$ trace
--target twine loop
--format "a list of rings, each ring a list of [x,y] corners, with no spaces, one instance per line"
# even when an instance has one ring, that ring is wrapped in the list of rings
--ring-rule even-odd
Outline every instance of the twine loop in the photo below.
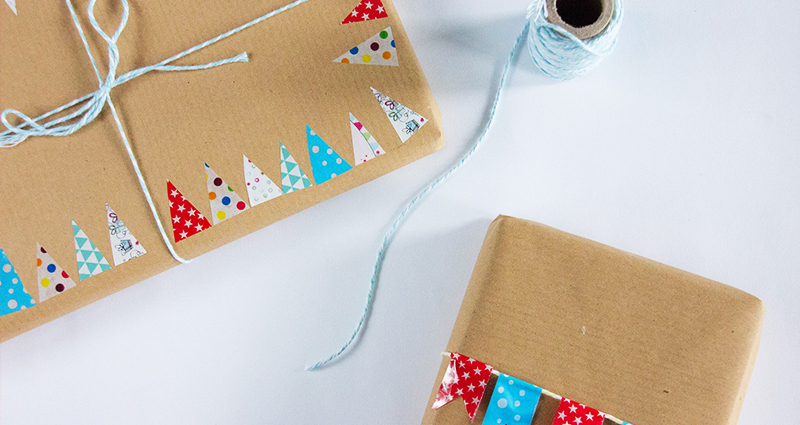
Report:
[[[0,134],[0,147],[13,147],[23,142],[30,137],[43,136],[61,137],[71,135],[95,120],[109,102],[111,89],[153,70],[170,71],[205,69],[231,63],[249,61],[246,52],[231,58],[195,66],[167,66],[179,57],[174,57],[155,65],[145,67],[117,76],[117,70],[120,60],[118,41],[127,24],[129,16],[129,0],[120,0],[123,9],[119,24],[111,37],[103,30],[96,19],[94,10],[97,0],[91,0],[86,11],[91,25],[95,32],[108,44],[108,71],[105,78],[102,77],[94,57],[91,52],[84,32],[71,1],[65,0],[99,83],[98,90],[90,94],[75,100],[34,119],[16,109],[7,109],[2,112],[0,119],[7,130]],[[80,108],[62,117],[42,123],[40,121],[81,104]],[[18,125],[12,125],[9,120],[9,116],[14,116],[23,122]]]

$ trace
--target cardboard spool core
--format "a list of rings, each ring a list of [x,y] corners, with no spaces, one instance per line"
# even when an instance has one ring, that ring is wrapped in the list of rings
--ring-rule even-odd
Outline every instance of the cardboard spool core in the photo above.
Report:
[[[547,17],[548,21],[563,28],[580,39],[588,39],[602,32],[610,22],[613,11],[613,0],[547,0],[546,5],[548,15]]]

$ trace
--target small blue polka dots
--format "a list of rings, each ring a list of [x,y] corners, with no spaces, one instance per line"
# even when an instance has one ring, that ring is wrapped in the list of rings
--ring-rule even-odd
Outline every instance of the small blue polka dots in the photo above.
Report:
[[[356,46],[349,50],[350,54],[354,55],[358,54],[359,50],[358,46]]]
[[[55,273],[56,269],[56,268],[55,264],[49,264],[47,267],[47,271],[50,273]]]
[[[15,270],[9,261],[4,251],[0,248],[0,316],[8,314],[29,308],[34,307],[36,303],[23,287]]]
[[[227,206],[231,204],[231,198],[227,196],[224,196],[221,201],[223,205]]]
[[[353,168],[319,136],[307,126],[307,137],[313,174],[317,184],[321,184],[352,169]]]
[[[516,379],[505,374],[498,379],[486,413],[484,424],[488,424],[527,425],[531,423],[541,395],[542,389],[526,382]]]

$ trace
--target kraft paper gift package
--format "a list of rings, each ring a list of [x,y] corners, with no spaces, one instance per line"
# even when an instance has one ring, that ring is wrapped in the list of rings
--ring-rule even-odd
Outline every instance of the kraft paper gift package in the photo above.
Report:
[[[14,5],[16,11],[0,10],[0,111],[11,107],[34,118],[94,91],[108,89],[120,122],[108,106],[91,123],[64,137],[36,136],[0,151],[0,341],[7,340],[178,264],[175,255],[190,259],[442,149],[441,116],[391,0],[298,0],[281,11],[287,0],[249,2],[175,0],[131,3],[128,10],[121,1],[99,1],[94,10],[100,27],[110,35],[129,11],[127,25],[119,35],[117,76],[154,64],[277,9],[276,14],[165,66],[112,87],[102,85],[109,68],[109,44],[88,19],[87,0],[75,0],[76,19],[63,0],[37,0]],[[490,226],[436,381],[422,424],[504,423],[574,425],[625,423],[735,425],[758,348],[764,309],[759,299],[722,284],[532,222],[501,216]],[[163,240],[122,138],[128,138],[174,256]],[[5,116],[13,127],[25,122],[18,113]],[[174,71],[169,68],[211,63],[201,69]],[[523,414],[509,415],[521,404],[531,408]],[[97,76],[85,47],[98,62]],[[85,45],[73,19],[86,31]],[[12,128],[0,137],[16,137]]]
[[[426,425],[470,424],[469,414],[475,412],[474,422],[485,425],[506,424],[544,425],[685,424],[734,425],[737,421],[757,353],[765,309],[760,299],[729,286],[530,221],[501,216],[490,224],[446,350],[450,355],[444,357],[422,423]]]
[[[110,95],[170,242],[181,257],[192,258],[397,169],[443,148],[440,113],[391,0],[308,0],[170,64],[184,66],[208,63],[246,53],[248,60],[202,70],[174,72],[154,71],[112,88]],[[0,302],[0,341],[6,340],[179,264],[163,242],[113,118],[107,106],[93,122],[65,137],[32,137],[17,146],[0,150]],[[38,0],[16,3],[17,15],[3,5],[0,11],[0,110],[13,108],[33,118],[99,89],[98,81],[65,0]],[[288,4],[287,0],[242,1],[171,1],[131,2],[128,21],[118,41],[120,59],[116,75],[156,63]],[[103,79],[108,71],[108,44],[92,27],[87,11],[88,0],[74,0],[75,10]],[[120,0],[101,0],[94,6],[98,24],[110,36],[118,26],[124,11]],[[23,122],[9,114],[12,126]]]

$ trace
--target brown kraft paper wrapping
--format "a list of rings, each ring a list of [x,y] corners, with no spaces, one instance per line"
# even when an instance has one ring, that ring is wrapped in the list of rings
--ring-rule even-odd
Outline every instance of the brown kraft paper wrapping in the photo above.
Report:
[[[490,225],[447,348],[484,362],[503,372],[637,425],[684,424],[735,425],[738,417],[755,360],[765,310],[761,300],[732,287],[530,221],[501,216]],[[462,399],[457,399],[437,410],[430,409],[450,358],[444,358],[422,421],[424,425],[458,425],[470,423]],[[558,404],[556,399],[543,395],[532,424],[552,425]],[[474,423],[481,424],[496,381],[494,377],[489,383]],[[607,418],[604,425],[614,425]]]
[[[182,257],[190,259],[442,149],[441,116],[392,2],[384,0],[388,18],[342,25],[342,21],[358,2],[350,0],[311,0],[178,61],[175,65],[201,64],[248,52],[250,63],[225,65],[211,70],[180,72],[152,72],[115,88],[110,92],[171,242],[173,240],[165,181],[170,180],[205,217],[211,217],[203,165],[206,161],[242,198],[247,198],[241,158],[245,154],[279,185],[281,140],[313,182],[305,125],[309,126],[355,168],[325,183],[270,200],[174,245]],[[40,243],[79,285],[26,310],[0,317],[0,342],[9,339],[178,264],[166,250],[137,181],[114,121],[107,107],[95,121],[69,137],[34,137],[16,147],[0,150],[0,245],[16,268],[27,291],[38,301],[35,244]],[[0,12],[0,109],[13,108],[35,117],[97,89],[97,79],[63,0],[39,0],[20,3],[18,17],[6,10]],[[131,1],[130,19],[119,41],[121,59],[117,75],[164,59],[287,4],[288,0],[245,1],[241,2],[172,0],[155,2]],[[113,264],[104,204],[108,202],[149,253],[79,283],[71,223],[73,218]],[[333,59],[391,25],[401,66],[375,66],[334,63]],[[403,145],[371,91],[372,86],[429,120]],[[349,120],[352,111],[388,153],[355,167]],[[75,0],[75,6],[102,73],[107,71],[107,46],[91,27],[86,16],[87,0]],[[123,6],[112,0],[98,2],[95,15],[107,33],[116,29]]]

